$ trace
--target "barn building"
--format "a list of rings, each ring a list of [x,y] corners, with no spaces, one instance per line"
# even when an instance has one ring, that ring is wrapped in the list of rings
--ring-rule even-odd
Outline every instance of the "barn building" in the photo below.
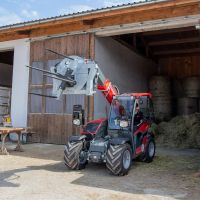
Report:
[[[166,105],[167,114],[172,115],[176,115],[177,103],[171,103],[184,96],[182,93],[179,83],[186,78],[200,76],[200,0],[148,0],[137,3],[134,3],[87,11],[10,25],[0,27],[0,83],[1,87],[11,88],[10,103],[8,107],[12,120],[13,126],[31,126],[38,134],[32,139],[36,142],[60,144],[65,144],[66,139],[72,132],[72,108],[74,104],[82,104],[85,111],[87,120],[100,117],[105,117],[107,112],[108,108],[104,99],[98,92],[92,97],[80,95],[63,95],[60,101],[33,94],[34,93],[45,95],[50,95],[52,87],[52,80],[44,76],[39,72],[34,70],[29,70],[25,65],[30,65],[48,70],[51,66],[56,64],[63,57],[50,53],[44,49],[49,49],[67,55],[77,55],[95,60],[104,73],[112,82],[118,86],[121,93],[126,92],[144,92],[149,91],[149,83],[152,76],[167,76],[171,81],[173,91],[166,95],[165,98],[158,99],[158,107],[162,105]],[[200,97],[197,96],[195,102],[198,102]]]

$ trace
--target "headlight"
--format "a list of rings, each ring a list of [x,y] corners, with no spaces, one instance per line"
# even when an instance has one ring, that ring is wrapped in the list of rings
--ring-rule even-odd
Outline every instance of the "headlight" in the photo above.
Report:
[[[121,128],[127,128],[128,126],[128,121],[122,120],[121,119],[119,124]]]
[[[73,122],[74,125],[80,126],[81,124],[81,123],[80,119],[74,119]]]

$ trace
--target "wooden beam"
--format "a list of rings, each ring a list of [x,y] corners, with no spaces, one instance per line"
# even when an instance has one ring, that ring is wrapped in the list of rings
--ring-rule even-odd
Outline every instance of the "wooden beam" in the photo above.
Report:
[[[150,46],[161,46],[170,45],[181,44],[192,43],[196,43],[200,42],[200,37],[196,37],[192,38],[184,38],[176,39],[161,41],[152,41],[147,44]]]
[[[200,10],[199,3],[197,4],[184,6],[178,7],[168,7],[170,8],[161,7],[161,8],[149,11],[150,10],[143,11],[142,13],[138,12],[135,12],[127,14],[123,14],[111,17],[104,18],[100,19],[97,19],[92,27],[93,28],[103,27],[116,25],[125,24],[136,23],[140,22],[156,20],[163,19],[171,18],[175,17],[179,17],[193,14],[191,15],[195,15],[200,14]]]
[[[32,30],[20,30],[16,32],[20,35],[30,35],[31,31]]]
[[[95,21],[96,20],[92,19],[90,20],[84,20],[82,21],[83,25],[93,25]]]
[[[45,84],[44,86],[40,84],[41,85],[36,85],[30,84],[30,90],[39,89],[43,89],[43,87],[46,89],[52,89],[53,88],[53,84]]]
[[[87,98],[88,106],[88,110],[87,115],[88,113],[87,120],[90,121],[94,119],[94,95],[92,96],[88,96]],[[88,52],[89,50],[88,54],[90,55],[88,55],[90,59],[95,59],[95,39],[94,34],[90,34],[89,37],[89,47]]]
[[[145,48],[145,53],[148,58],[150,55],[150,51],[148,43],[146,41],[143,36],[141,36],[141,40]]]
[[[136,34],[133,34],[133,46],[136,50],[137,48],[137,41]]]
[[[193,26],[188,27],[173,29],[169,29],[157,31],[153,31],[147,32],[142,33],[143,36],[155,36],[165,34],[170,34],[184,32],[194,31],[197,29]]]
[[[164,55],[156,56],[157,61],[158,60],[162,58],[168,58],[181,57],[186,58],[184,57],[193,56],[191,57],[196,56],[200,56],[200,52],[194,52],[196,53],[192,52],[194,53],[187,53],[183,54],[185,53],[179,54],[170,54]]]
[[[174,54],[187,54],[196,53],[200,53],[200,48],[192,48],[190,49],[183,49],[177,50],[163,51],[154,52],[154,55],[157,56],[171,55]]]
[[[175,0],[171,1],[168,1],[151,4],[142,5],[134,6],[132,7],[101,12],[83,16],[70,18],[61,20],[54,20],[44,23],[22,26],[24,27],[13,28],[9,28],[5,30],[0,30],[0,41],[4,41],[16,39],[27,38],[31,37],[31,38],[51,35],[58,34],[67,33],[75,31],[87,31],[93,29],[100,28],[117,25],[135,23],[146,21],[162,19],[184,16],[200,14],[199,0]],[[85,20],[86,24],[82,22]],[[22,32],[16,32],[20,30]],[[23,30],[30,30],[26,31]]]

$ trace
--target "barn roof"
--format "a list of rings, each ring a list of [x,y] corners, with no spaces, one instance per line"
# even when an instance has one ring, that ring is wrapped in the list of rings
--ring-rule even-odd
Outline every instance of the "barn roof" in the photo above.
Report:
[[[8,25],[0,27],[0,42],[12,40],[29,38],[29,39],[55,36],[74,34],[82,34],[89,33],[98,35],[99,33],[104,31],[104,36],[106,31],[112,31],[116,32],[116,28],[125,31],[133,30],[133,26],[140,27],[141,31],[143,31],[143,27],[145,24],[149,26],[151,25],[154,29],[154,25],[148,24],[153,22],[166,24],[168,19],[169,23],[175,23],[175,25],[179,24],[180,19],[184,22],[184,26],[193,26],[199,23],[200,9],[199,0],[143,0],[143,1],[132,3],[119,5],[98,9],[63,15],[53,17],[30,21]]]
[[[78,12],[67,14],[51,17],[34,20],[28,21],[13,24],[3,25],[5,26],[0,26],[0,30],[11,28],[15,28],[20,27],[37,24],[40,24],[53,21],[61,20],[70,18],[77,17],[94,14],[97,13],[101,12],[110,11],[118,9],[129,8],[140,5],[150,4],[152,3],[166,1],[170,1],[168,0],[143,0],[139,1],[131,3],[123,4],[107,7],[100,8],[94,9]]]

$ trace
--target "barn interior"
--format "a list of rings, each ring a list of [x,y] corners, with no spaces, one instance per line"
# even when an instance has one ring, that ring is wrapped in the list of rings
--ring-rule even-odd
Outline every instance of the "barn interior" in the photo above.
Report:
[[[12,86],[12,82],[13,66],[14,50],[9,50],[5,51],[1,51],[0,54],[0,86],[3,86],[11,88]]]
[[[200,129],[200,117],[198,113],[200,112],[200,70],[199,66],[200,58],[200,31],[197,25],[189,27],[177,28],[153,31],[134,33],[128,33],[120,35],[111,35],[104,37],[97,37],[95,44],[95,59],[105,74],[112,82],[118,86],[121,93],[130,92],[150,92],[153,94],[154,109],[157,125],[155,129],[161,136],[160,142],[170,146],[191,147],[200,148],[200,138],[198,133]],[[102,116],[106,117],[109,109],[100,93],[95,96],[95,104],[99,106],[94,106],[95,112],[95,118]],[[176,137],[180,139],[177,143]]]
[[[1,51],[0,54],[0,124],[3,122],[2,119],[3,116],[11,114],[10,113],[11,107],[10,109],[11,94],[12,84],[13,68],[14,50],[8,50],[4,51]]]

